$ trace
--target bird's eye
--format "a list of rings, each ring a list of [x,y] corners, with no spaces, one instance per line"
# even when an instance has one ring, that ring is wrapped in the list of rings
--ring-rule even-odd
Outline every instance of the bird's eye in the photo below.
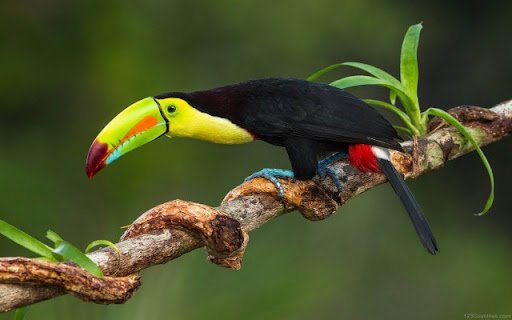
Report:
[[[174,113],[176,110],[176,106],[172,105],[169,105],[167,108],[168,113]]]

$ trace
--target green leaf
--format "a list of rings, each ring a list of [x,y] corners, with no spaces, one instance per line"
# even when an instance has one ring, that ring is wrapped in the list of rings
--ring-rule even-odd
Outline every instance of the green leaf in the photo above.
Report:
[[[87,271],[94,275],[98,277],[102,277],[103,275],[102,270],[93,261],[77,248],[68,242],[64,240],[57,242],[54,252],[62,256],[66,260],[72,261]]]
[[[404,132],[405,133],[409,136],[412,136],[413,135],[411,131],[406,127],[395,125],[393,125],[393,128],[395,128],[395,130]]]
[[[396,97],[397,99],[396,93],[395,93],[392,91],[390,91],[389,96],[390,103],[393,105],[396,105]]]
[[[46,236],[49,240],[51,240],[56,246],[58,242],[64,241],[57,233],[51,230],[48,230]]]
[[[343,89],[359,86],[372,85],[384,87],[389,89],[395,93],[401,101],[407,113],[410,114],[409,110],[414,107],[413,103],[407,95],[401,88],[393,86],[392,84],[387,81],[373,77],[367,76],[360,75],[356,76],[351,76],[340,79],[333,82],[329,84],[338,88]]]
[[[101,269],[81,251],[63,239],[56,233],[50,230],[47,233],[47,237],[54,242],[55,248],[53,249],[24,232],[2,220],[0,220],[0,233],[12,241],[41,256],[45,260],[53,262],[70,260],[89,272],[99,277],[103,276]]]
[[[494,176],[491,165],[489,164],[488,160],[479,145],[468,130],[455,118],[447,112],[441,109],[434,108],[430,108],[425,112],[430,115],[436,116],[444,120],[457,129],[471,144],[475,149],[481,160],[484,166],[487,171],[489,178],[491,190],[483,210],[479,213],[477,215],[481,216],[487,212],[492,206],[494,199],[494,188],[495,190]]]
[[[320,76],[329,71],[339,67],[346,66],[356,68],[366,72],[372,75],[378,79],[388,82],[389,85],[394,87],[404,92],[405,94],[405,90],[399,80],[390,74],[383,70],[377,67],[368,64],[357,62],[344,62],[331,65],[327,67],[316,72],[307,78],[309,81],[315,80]],[[395,106],[396,98],[396,93],[392,90],[390,90],[390,102]]]
[[[364,71],[374,76],[379,79],[386,81],[391,85],[403,91],[405,91],[400,81],[390,74],[383,70],[377,67],[368,64],[356,62],[346,62],[341,64],[344,66],[347,66],[359,69]]]
[[[33,237],[17,228],[2,220],[0,220],[0,233],[12,241],[34,253],[41,256],[46,258],[52,261],[56,261],[56,257],[54,255],[51,248],[46,245]]]
[[[417,52],[422,24],[420,23],[410,27],[405,34],[401,49],[400,68],[400,81],[385,71],[381,69],[371,65],[358,62],[346,62],[334,64],[326,67],[310,75],[306,80],[314,81],[324,74],[332,70],[343,66],[347,66],[359,69],[373,75],[373,77],[360,75],[356,76],[351,76],[334,81],[331,85],[342,89],[364,85],[373,85],[386,87],[390,90],[389,99],[392,105],[396,105],[396,98],[399,98],[403,107],[411,122],[417,130],[412,131],[414,135],[420,135],[426,133],[426,127],[421,120],[421,113],[419,104],[417,91],[418,85],[418,65]]]
[[[373,85],[388,87],[392,86],[387,82],[383,80],[374,77],[368,76],[358,75],[356,76],[351,76],[339,79],[330,83],[330,85],[342,89],[344,89],[358,86]]]
[[[306,80],[310,81],[314,81],[324,74],[330,71],[340,67],[343,66],[343,63],[335,63],[337,64],[330,65],[326,67],[315,72],[306,78]]]
[[[400,66],[401,82],[405,89],[405,90],[416,106],[419,108],[418,96],[417,95],[418,80],[419,74],[418,67],[417,52],[422,24],[420,23],[410,27],[406,33],[403,41],[401,51]]]
[[[107,240],[95,240],[90,243],[85,250],[85,254],[86,253],[90,252],[93,248],[100,246],[107,246],[111,248],[120,256],[120,252],[116,245],[113,243]]]
[[[408,115],[401,110],[397,108],[397,107],[385,102],[378,100],[368,99],[363,100],[370,105],[384,108],[394,113],[395,114],[403,121],[407,128],[410,134],[415,135],[419,135],[419,133],[416,127],[412,124]]]
[[[48,230],[46,236],[49,239],[54,242],[55,247],[52,251],[62,257],[61,261],[71,261],[75,263],[84,269],[93,274],[99,277],[103,276],[101,269],[89,258],[82,252],[77,248],[65,240],[59,235],[55,232],[51,230]]]
[[[390,74],[383,70],[377,67],[368,64],[357,62],[342,62],[344,63],[339,63],[331,65],[320,70],[309,76],[307,80],[311,81],[315,80],[327,72],[340,67],[345,66],[356,68],[366,72],[372,75],[377,78],[388,82],[389,84],[394,86],[403,90],[402,86],[399,80],[394,77]]]
[[[15,320],[24,320],[26,312],[26,308],[19,308],[15,310]]]

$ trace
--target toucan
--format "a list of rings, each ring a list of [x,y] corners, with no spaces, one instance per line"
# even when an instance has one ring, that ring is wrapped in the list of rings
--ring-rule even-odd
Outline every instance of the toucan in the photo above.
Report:
[[[128,152],[161,136],[192,138],[222,144],[242,144],[260,140],[286,149],[293,170],[265,169],[249,177],[261,176],[272,181],[282,197],[283,191],[277,177],[287,177],[302,180],[312,179],[316,174],[333,173],[328,166],[331,162],[347,155],[351,165],[361,171],[384,174],[401,200],[424,247],[431,255],[438,252],[437,243],[419,205],[400,174],[390,162],[389,149],[402,151],[395,128],[380,113],[355,96],[341,89],[325,84],[296,79],[280,78],[270,78],[249,81],[191,93],[177,92],[166,93],[143,99],[129,106],[112,120],[99,134],[90,147],[86,162],[86,173],[90,179],[100,170]],[[343,187],[335,174],[331,174],[339,189]]]

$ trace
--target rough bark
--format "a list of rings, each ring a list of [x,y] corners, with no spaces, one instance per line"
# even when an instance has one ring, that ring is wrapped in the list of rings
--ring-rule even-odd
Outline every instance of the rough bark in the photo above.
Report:
[[[334,163],[331,167],[343,183],[343,191],[338,193],[332,179],[315,177],[312,181],[298,181],[290,179],[281,179],[285,192],[285,200],[280,200],[272,183],[264,179],[257,178],[238,186],[229,192],[218,208],[213,208],[205,205],[179,200],[170,201],[155,207],[141,215],[126,231],[117,245],[120,255],[108,248],[89,253],[89,257],[99,265],[106,276],[98,279],[70,263],[51,263],[25,258],[0,258],[0,313],[68,293],[73,294],[85,300],[100,303],[121,303],[129,299],[139,285],[137,272],[154,265],[165,263],[199,247],[206,246],[209,260],[219,265],[235,269],[240,268],[249,232],[282,214],[296,210],[309,220],[319,220],[327,218],[341,205],[353,197],[385,181],[383,175],[362,173],[352,168],[345,160]],[[392,151],[392,160],[396,168],[407,178],[414,178],[426,172],[439,169],[448,161],[471,151],[472,147],[456,130],[437,118],[430,122],[429,135],[413,141],[407,141],[402,144],[407,154]],[[488,109],[469,106],[458,107],[450,110],[471,132],[481,146],[497,141],[512,132],[512,100]]]

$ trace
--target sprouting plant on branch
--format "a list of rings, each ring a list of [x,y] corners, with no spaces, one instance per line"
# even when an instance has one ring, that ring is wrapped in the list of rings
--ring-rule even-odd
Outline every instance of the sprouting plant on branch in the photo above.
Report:
[[[345,77],[334,81],[330,85],[342,89],[360,86],[376,86],[386,88],[389,92],[389,102],[372,99],[363,100],[370,105],[383,108],[398,116],[404,126],[394,126],[413,138],[425,135],[427,132],[429,117],[434,116],[442,119],[457,129],[475,149],[481,160],[488,174],[490,183],[490,193],[483,209],[478,215],[486,213],[492,206],[494,199],[494,177],[492,169],[485,155],[469,130],[465,127],[454,117],[444,110],[437,108],[428,108],[422,112],[417,92],[419,75],[417,53],[422,23],[410,26],[407,31],[402,44],[400,60],[400,80],[389,73],[377,67],[368,64],[357,62],[347,62],[337,63],[326,67],[310,75],[307,79],[313,81],[328,72],[341,67],[352,67],[366,72],[371,75],[358,75]]]
[[[58,262],[69,261],[76,264],[90,273],[98,277],[102,277],[103,273],[99,266],[95,263],[85,254],[94,248],[100,246],[108,246],[112,248],[117,252],[117,247],[111,242],[107,240],[96,240],[90,243],[86,248],[85,253],[64,239],[58,234],[52,230],[48,230],[46,236],[53,243],[53,247],[46,244],[38,240],[25,232],[6,222],[0,219],[0,234],[19,245],[39,256],[39,259],[45,260],[51,262]],[[25,309],[18,309],[16,313],[16,319],[24,319]]]
[[[14,226],[0,219],[0,234],[28,250],[38,255],[41,259],[52,262],[70,261],[78,265],[92,274],[99,277],[103,276],[101,269],[92,261],[86,255],[89,251],[98,246],[108,246],[117,251],[116,246],[111,242],[107,240],[96,240],[90,243],[86,248],[85,253],[64,239],[58,234],[52,230],[48,230],[46,236],[49,240],[53,242],[53,247],[49,246]]]

